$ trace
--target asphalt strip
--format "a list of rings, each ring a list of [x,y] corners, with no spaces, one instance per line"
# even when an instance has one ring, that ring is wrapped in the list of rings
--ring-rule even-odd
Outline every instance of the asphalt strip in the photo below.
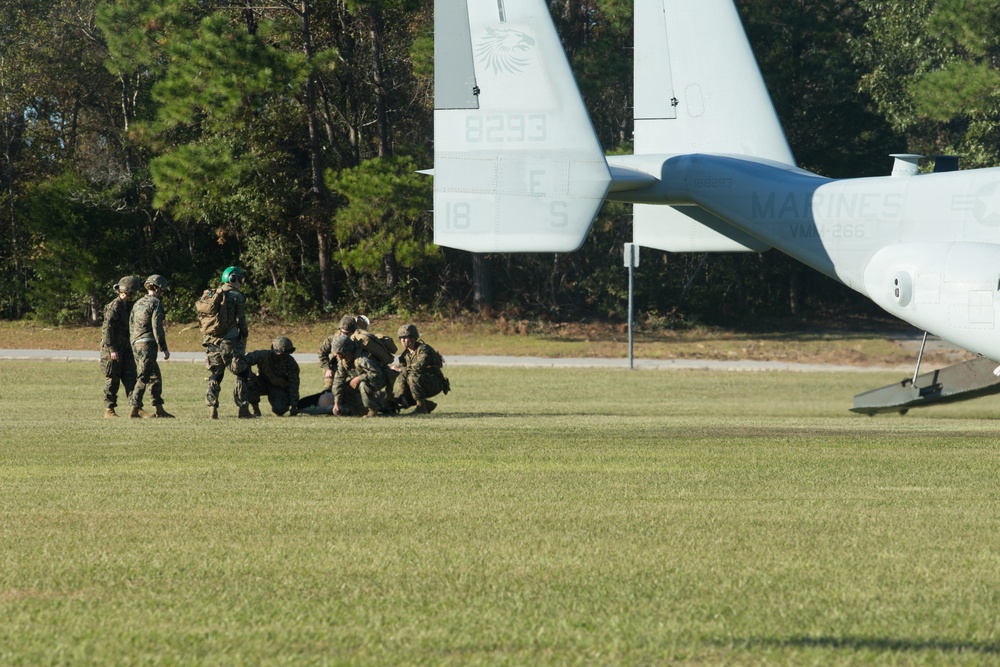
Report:
[[[733,371],[848,372],[912,372],[912,367],[902,366],[868,366],[805,364],[774,361],[739,360],[675,359],[654,360],[646,359],[635,359],[632,367],[637,370],[698,370]],[[629,369],[628,359],[593,358],[556,358],[505,356],[476,356],[446,355],[446,366],[480,366],[538,368],[608,368]],[[0,361],[99,362],[99,352],[90,350],[57,350],[1,349]],[[160,364],[187,363],[205,363],[205,355],[201,352],[173,352],[169,361],[160,360]],[[300,365],[319,364],[316,355],[303,354],[293,355]]]

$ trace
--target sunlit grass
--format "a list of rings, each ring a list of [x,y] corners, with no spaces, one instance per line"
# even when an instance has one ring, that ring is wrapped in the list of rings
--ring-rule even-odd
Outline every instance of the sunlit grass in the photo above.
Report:
[[[203,370],[192,364],[164,364],[166,404],[178,420],[102,420],[97,364],[0,362],[0,664],[400,664],[995,664],[1000,653],[1000,519],[997,399],[874,418],[849,414],[852,394],[898,379],[893,375],[451,368],[452,391],[431,417],[359,420],[312,417],[240,421],[225,402],[218,423],[204,418]],[[306,383],[320,384],[316,368],[306,370]]]

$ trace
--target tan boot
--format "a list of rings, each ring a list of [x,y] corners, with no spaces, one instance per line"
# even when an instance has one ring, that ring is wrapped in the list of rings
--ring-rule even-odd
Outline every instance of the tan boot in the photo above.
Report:
[[[117,418],[119,417],[116,413],[114,408],[108,406],[104,414],[104,418]]]
[[[366,414],[362,415],[362,418],[373,418],[381,416],[378,411],[370,407]]]
[[[210,406],[209,413],[209,419],[213,420],[217,420],[219,419],[218,415],[218,411],[216,407],[212,406]]]
[[[255,417],[251,412],[249,406],[245,405],[239,407],[238,418],[243,419],[251,419]]]
[[[175,418],[175,416],[165,411],[162,405],[157,405],[156,410],[153,416],[157,418]]]
[[[416,408],[409,414],[414,415],[418,415],[429,414],[431,410],[428,405],[428,401],[419,398],[416,402]]]
[[[131,406],[129,418],[150,418],[154,416],[146,412],[137,406]]]

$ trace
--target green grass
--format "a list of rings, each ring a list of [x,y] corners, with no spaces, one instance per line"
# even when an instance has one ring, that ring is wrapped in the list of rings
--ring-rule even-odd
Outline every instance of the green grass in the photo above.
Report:
[[[0,361],[0,665],[636,664],[993,665],[1000,659],[1000,459],[996,435],[1000,402],[990,399],[872,419],[847,412],[853,394],[898,379],[895,375],[451,368],[453,390],[431,417],[360,420],[311,417],[238,421],[230,403],[217,423],[205,419],[202,369],[192,364],[164,364],[166,404],[178,420],[103,421],[97,364]]]

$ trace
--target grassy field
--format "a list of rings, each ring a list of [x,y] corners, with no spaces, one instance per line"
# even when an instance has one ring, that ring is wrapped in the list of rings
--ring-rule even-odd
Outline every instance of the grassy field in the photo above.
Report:
[[[218,423],[205,420],[203,369],[191,364],[165,364],[165,399],[176,420],[103,421],[97,363],[0,362],[0,665],[237,665],[588,664],[995,665],[1000,659],[1000,471],[996,399],[873,418],[849,414],[852,394],[899,379],[896,375],[451,368],[453,390],[433,416],[358,420],[315,417],[238,421],[227,404]]]

